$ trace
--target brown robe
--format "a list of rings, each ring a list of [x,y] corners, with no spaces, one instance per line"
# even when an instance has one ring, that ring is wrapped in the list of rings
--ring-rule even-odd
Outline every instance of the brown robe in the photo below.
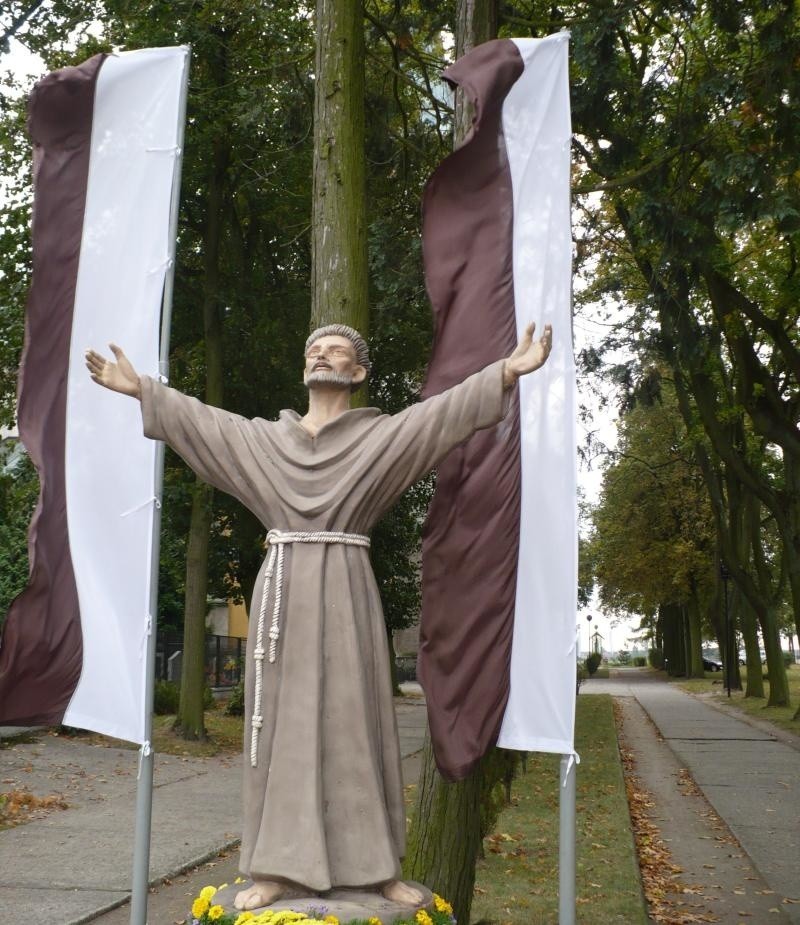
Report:
[[[291,880],[321,892],[337,886],[370,886],[398,877],[405,846],[405,822],[399,744],[391,688],[387,640],[380,599],[366,547],[316,544],[286,545],[279,638],[275,663],[264,661],[262,715],[257,767],[251,767],[249,756],[254,693],[255,621],[248,638],[245,709],[244,820],[240,868],[255,880]],[[451,389],[390,417],[373,408],[350,409],[320,429],[314,438],[304,428],[296,411],[281,411],[278,421],[249,420],[202,403],[142,376],[142,411],[145,435],[169,443],[202,479],[239,499],[268,527],[284,531],[338,531],[365,535],[408,486],[432,469],[448,451],[479,429],[499,423],[507,408],[502,381],[502,362],[495,363]],[[264,582],[266,559],[255,585],[251,614],[257,620]],[[272,612],[273,586],[267,606],[267,623]]]

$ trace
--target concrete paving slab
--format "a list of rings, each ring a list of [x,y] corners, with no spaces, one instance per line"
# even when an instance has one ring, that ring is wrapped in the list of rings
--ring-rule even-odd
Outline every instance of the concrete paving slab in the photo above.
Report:
[[[724,824],[714,813],[702,793],[687,780],[682,764],[658,733],[635,697],[619,698],[622,718],[621,742],[634,756],[634,772],[641,787],[651,795],[648,814],[670,852],[672,863],[681,870],[672,877],[672,889],[668,895],[670,913],[675,921],[697,921],[700,913],[723,925],[739,925],[745,919],[757,922],[789,923],[790,919],[775,901],[767,884]]]
[[[66,737],[43,731],[4,742],[0,754],[0,790],[26,789],[40,797],[60,793],[69,807],[0,833],[0,890],[4,925],[28,925],[32,921],[58,921],[60,925],[74,925],[93,920],[130,896],[138,762],[137,751],[96,745],[77,737]],[[155,765],[150,873],[153,884],[236,847],[241,830],[241,756],[216,758],[187,758],[157,755]],[[405,782],[416,780],[416,770],[427,724],[424,699],[396,700]],[[217,870],[203,882],[217,885],[236,876],[237,850],[226,862],[232,875]],[[155,923],[176,921],[160,911],[149,917]],[[188,908],[182,895],[171,905],[180,907],[183,915]],[[128,922],[129,909],[119,909],[120,921]]]
[[[792,922],[800,922],[800,905],[788,901],[800,899],[800,785],[800,750],[766,729],[763,724],[754,725],[725,711],[721,711],[663,680],[663,676],[647,671],[627,671],[607,680],[593,679],[582,684],[581,693],[609,693],[615,696],[633,696],[640,703],[682,766],[686,768],[709,803],[734,834],[749,858],[775,895],[776,903]]]
[[[88,913],[93,919],[96,912],[101,913],[114,908],[127,899],[127,892],[100,891],[55,888],[50,889],[17,887],[3,887],[2,892],[2,902],[4,910],[11,910],[11,922],[61,923],[66,921],[75,925],[90,921],[85,910],[93,910]]]

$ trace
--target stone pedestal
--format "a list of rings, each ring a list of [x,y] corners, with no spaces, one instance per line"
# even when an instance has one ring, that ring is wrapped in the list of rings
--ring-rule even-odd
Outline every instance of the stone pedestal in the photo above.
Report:
[[[430,909],[433,905],[433,897],[430,890],[418,883],[411,883],[423,893],[425,901],[419,906],[414,908],[389,901],[380,894],[357,890],[337,889],[324,894],[303,898],[281,899],[270,905],[251,910],[256,914],[267,910],[290,910],[304,913],[310,916],[315,912],[319,918],[332,914],[344,925],[353,920],[367,920],[372,917],[378,918],[383,925],[391,925],[399,920],[412,918],[418,909]],[[222,906],[226,913],[236,913],[233,902],[237,893],[252,886],[251,880],[238,884],[231,884],[214,894],[213,903]]]

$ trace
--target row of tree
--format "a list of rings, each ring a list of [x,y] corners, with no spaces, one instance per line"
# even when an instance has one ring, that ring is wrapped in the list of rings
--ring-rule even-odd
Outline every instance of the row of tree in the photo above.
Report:
[[[593,105],[577,112],[578,190],[597,190],[602,198],[586,201],[581,253],[592,278],[581,299],[605,305],[612,333],[583,356],[586,371],[599,370],[613,351],[623,348],[629,359],[615,370],[627,404],[619,454],[606,474],[603,500],[594,517],[594,541],[590,546],[604,596],[611,605],[653,615],[675,667],[692,676],[702,673],[700,644],[705,616],[733,673],[739,671],[733,633],[724,633],[721,602],[730,576],[730,606],[747,652],[747,693],[763,695],[757,628],[763,640],[770,683],[769,703],[787,704],[789,695],[780,642],[781,615],[788,609],[796,632],[800,626],[800,356],[797,250],[800,225],[800,147],[796,130],[800,113],[800,19],[794,4],[717,3],[633,4],[622,18],[600,27],[581,67]],[[629,518],[622,539],[619,518]]]

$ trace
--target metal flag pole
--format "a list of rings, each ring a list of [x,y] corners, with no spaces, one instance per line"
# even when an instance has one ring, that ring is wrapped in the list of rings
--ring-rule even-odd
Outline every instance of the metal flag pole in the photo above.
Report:
[[[562,755],[560,760],[559,793],[559,925],[575,925],[576,919],[576,778],[577,762],[573,755]]]
[[[137,792],[130,924],[135,925],[146,925],[148,899],[154,757],[151,745],[154,697],[156,641],[155,631],[158,600],[158,581],[160,553],[161,499],[163,489],[164,443],[157,440],[155,450],[155,502],[151,551],[151,590],[146,650],[145,694],[144,711],[144,743],[141,747]],[[190,49],[185,47],[184,71],[179,102],[175,157],[170,209],[169,240],[171,249],[166,270],[162,303],[159,366],[159,375],[163,382],[168,379],[169,342],[174,284],[174,272],[184,133],[186,114]]]

